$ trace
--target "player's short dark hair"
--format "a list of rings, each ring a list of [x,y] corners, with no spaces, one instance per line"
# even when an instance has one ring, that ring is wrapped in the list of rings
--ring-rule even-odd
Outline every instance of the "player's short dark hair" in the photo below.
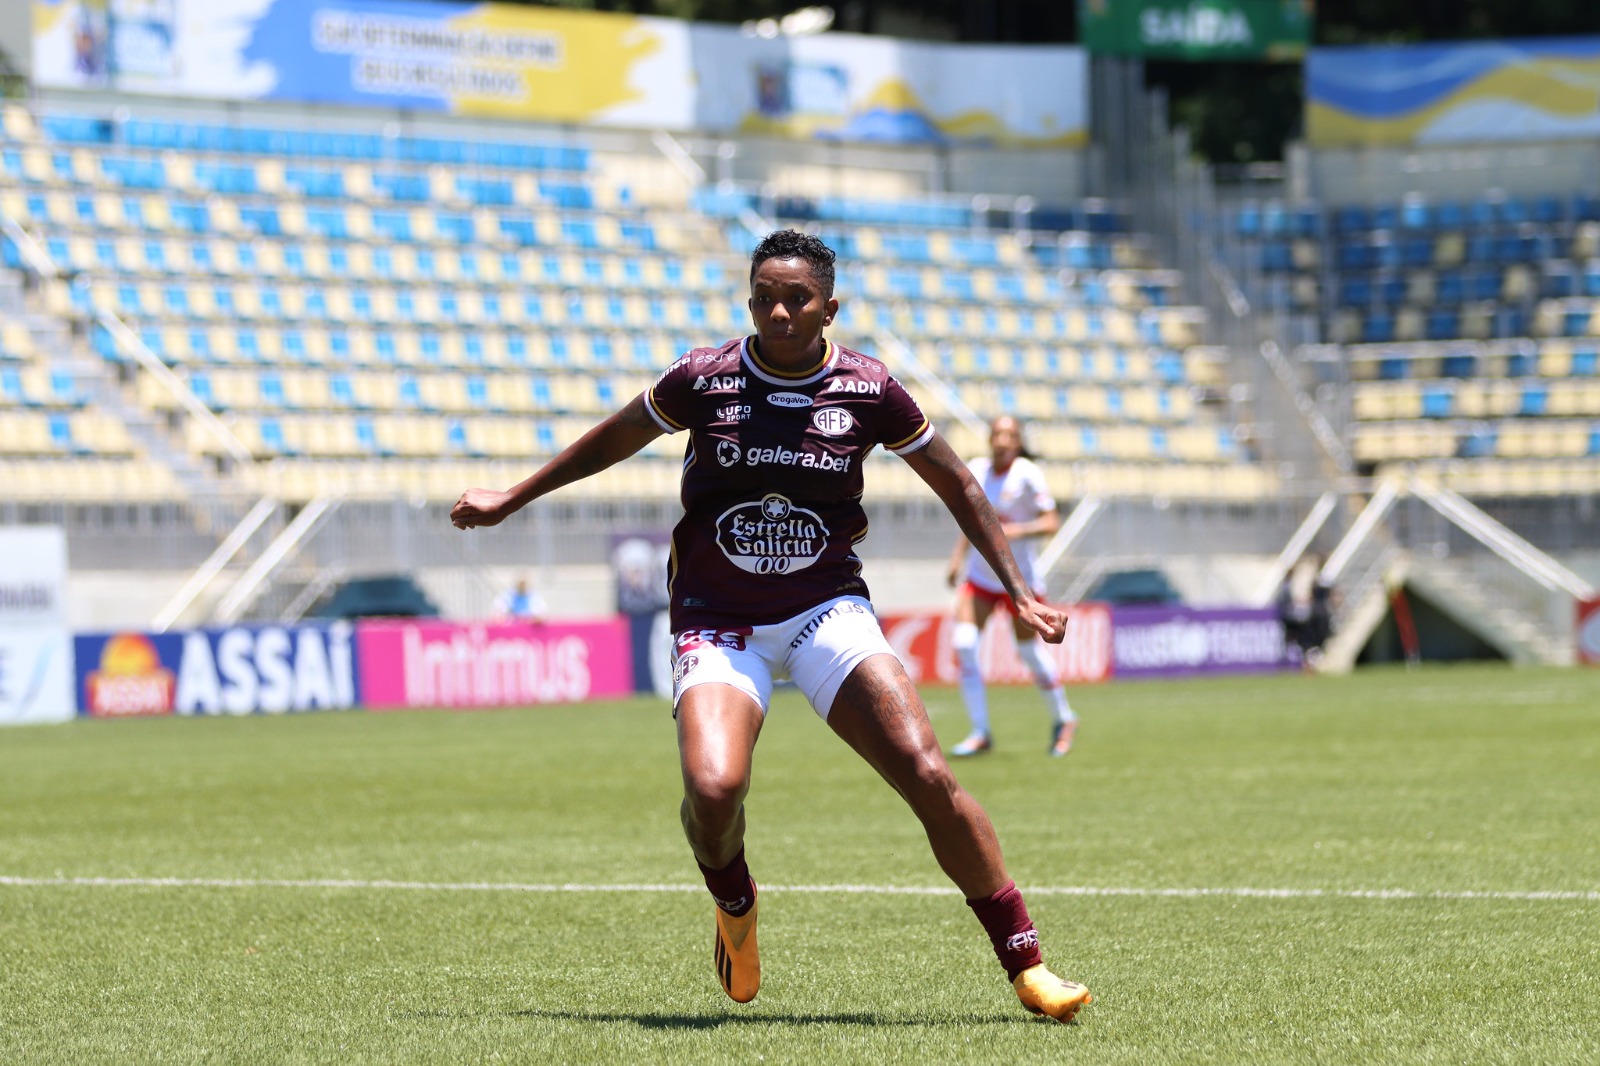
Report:
[[[762,262],[774,258],[783,259],[798,258],[808,263],[824,298],[831,299],[834,291],[836,253],[816,236],[788,229],[771,232],[758,243],[751,256],[750,278],[753,283],[757,269]]]

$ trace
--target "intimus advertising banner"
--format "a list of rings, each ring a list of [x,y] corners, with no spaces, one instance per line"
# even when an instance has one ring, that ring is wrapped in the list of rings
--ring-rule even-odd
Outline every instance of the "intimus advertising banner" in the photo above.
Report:
[[[153,634],[129,632],[78,635],[76,639],[79,713],[91,717],[273,713],[353,708],[356,702],[353,626],[345,621],[319,625],[267,625]]]
[[[373,621],[360,624],[357,639],[363,705],[369,709],[510,707],[571,702],[632,694],[633,680],[629,630],[625,619],[618,617],[590,622],[538,623],[460,623],[441,621]]]
[[[33,0],[35,80],[53,87],[94,87],[220,99],[309,102],[639,128],[692,129],[870,141],[1072,146],[1085,142],[1087,68],[1083,50],[1074,47],[929,44],[847,34],[768,39],[743,36],[736,28],[658,18],[494,3],[454,4],[416,0]]]
[[[1600,36],[1374,47],[1311,49],[1306,62],[1306,125],[1308,139],[1316,146],[1375,145],[1438,145],[1600,137]]]
[[[65,532],[58,527],[0,527],[0,725],[63,721],[72,719],[74,703],[72,696],[73,649],[66,608],[67,552]]]

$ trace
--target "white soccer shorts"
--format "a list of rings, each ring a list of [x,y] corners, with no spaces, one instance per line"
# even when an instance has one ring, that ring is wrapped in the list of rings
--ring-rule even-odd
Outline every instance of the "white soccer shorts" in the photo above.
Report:
[[[774,678],[790,677],[803,692],[818,715],[825,721],[842,684],[857,665],[874,654],[894,654],[878,623],[870,601],[857,596],[841,596],[782,622],[763,626],[684,630],[674,635],[673,707],[688,689],[705,683],[728,684],[751,696],[765,714],[770,705]]]

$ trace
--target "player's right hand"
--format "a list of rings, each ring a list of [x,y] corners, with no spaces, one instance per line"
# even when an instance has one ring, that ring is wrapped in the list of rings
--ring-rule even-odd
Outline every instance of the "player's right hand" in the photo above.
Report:
[[[1030,598],[1027,602],[1017,604],[1018,618],[1042,637],[1047,643],[1058,644],[1064,639],[1067,616],[1066,612],[1052,606]]]
[[[456,528],[465,530],[482,526],[495,526],[516,510],[511,505],[511,493],[494,490],[474,488],[463,493],[451,510],[450,517],[452,523]]]

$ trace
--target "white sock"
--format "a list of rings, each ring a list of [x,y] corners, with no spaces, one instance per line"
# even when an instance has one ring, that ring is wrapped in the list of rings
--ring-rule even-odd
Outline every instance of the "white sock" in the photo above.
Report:
[[[988,735],[990,731],[985,686],[978,660],[979,630],[975,624],[959,621],[952,629],[952,647],[956,654],[960,668],[960,687],[973,733]]]
[[[1043,641],[1037,638],[1030,641],[1018,641],[1018,654],[1030,670],[1047,703],[1055,722],[1067,722],[1075,719],[1075,715],[1068,703],[1064,687],[1060,682],[1054,668],[1047,655]]]

